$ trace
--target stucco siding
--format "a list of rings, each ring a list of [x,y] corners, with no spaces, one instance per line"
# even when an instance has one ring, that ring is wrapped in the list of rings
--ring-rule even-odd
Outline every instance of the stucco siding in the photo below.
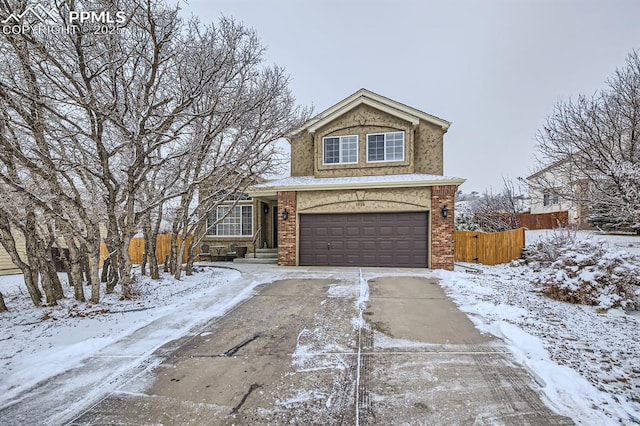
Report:
[[[314,136],[315,168],[315,177],[324,177],[355,176],[389,174],[404,174],[413,173],[413,159],[414,151],[413,126],[407,122],[366,105],[360,105],[318,130]],[[405,135],[405,151],[404,160],[391,162],[367,162],[367,155],[366,146],[367,134],[393,132],[403,131]],[[358,164],[335,164],[327,165],[323,164],[323,137],[340,135],[358,135]]]
[[[314,148],[313,137],[309,132],[305,132],[301,135],[290,139],[291,151],[291,176],[312,176],[314,173]]]
[[[444,129],[422,119],[416,128],[409,122],[367,105],[360,105],[320,128],[313,135],[307,131],[290,139],[291,147],[291,176],[337,177],[421,173],[439,175],[443,175],[443,141]],[[367,162],[367,134],[396,132],[404,131],[405,139],[404,160],[388,162]],[[323,138],[333,136],[345,136],[348,135],[358,135],[358,162],[353,164],[323,164]]]
[[[444,175],[443,162],[443,143],[444,131],[439,127],[433,124],[421,120],[419,125],[415,133],[415,173],[419,173],[439,175]]]
[[[390,189],[351,190],[329,191],[320,191],[298,192],[297,207],[299,213],[363,213],[386,212],[421,211],[431,210],[431,188],[395,188]]]

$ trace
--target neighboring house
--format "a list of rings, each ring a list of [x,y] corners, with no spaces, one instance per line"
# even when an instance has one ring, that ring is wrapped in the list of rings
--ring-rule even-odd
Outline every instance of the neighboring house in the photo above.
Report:
[[[534,214],[563,212],[567,212],[569,225],[576,226],[581,229],[590,227],[586,221],[588,214],[588,210],[586,206],[563,198],[557,193],[568,193],[579,191],[581,187],[580,181],[567,178],[566,165],[563,161],[549,166],[527,177],[528,189],[530,201],[530,213]]]
[[[443,137],[452,123],[366,90],[362,89],[314,117],[287,137],[291,145],[291,177],[254,185],[247,190],[248,198],[216,228],[218,235],[209,237],[209,241],[250,243],[253,235],[257,235],[259,246],[278,247],[278,264],[289,266],[307,265],[454,268],[454,198],[457,188],[465,179],[443,176]]]

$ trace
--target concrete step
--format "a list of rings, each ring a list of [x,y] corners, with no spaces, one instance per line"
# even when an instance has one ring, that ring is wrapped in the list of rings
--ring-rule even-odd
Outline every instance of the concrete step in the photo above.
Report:
[[[277,258],[278,254],[277,248],[271,248],[263,249],[265,248],[261,249],[257,249],[256,252],[256,258]],[[250,257],[254,258],[253,253],[246,253],[248,254],[244,257]]]
[[[278,258],[277,260],[277,256],[275,257],[263,258],[265,257],[258,257],[254,258],[252,255],[244,258],[236,258],[232,261],[235,263],[258,264],[277,264]]]
[[[278,256],[277,252],[275,253],[266,253],[256,252],[255,258],[277,258]],[[246,257],[250,257],[252,258],[254,257],[253,253],[248,253],[244,256]]]

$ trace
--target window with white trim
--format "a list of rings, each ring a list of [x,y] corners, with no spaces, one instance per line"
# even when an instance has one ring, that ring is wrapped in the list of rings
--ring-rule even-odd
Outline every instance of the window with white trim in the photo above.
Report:
[[[251,236],[253,233],[253,205],[238,205],[234,206],[217,206],[216,215],[207,220],[207,234],[217,236],[232,237]],[[215,226],[212,224],[219,220]]]
[[[367,161],[370,162],[395,161],[404,161],[404,132],[389,132],[391,133],[369,134],[367,136]]]
[[[358,135],[347,135],[345,136],[339,136],[323,137],[323,164],[354,164],[358,162]]]

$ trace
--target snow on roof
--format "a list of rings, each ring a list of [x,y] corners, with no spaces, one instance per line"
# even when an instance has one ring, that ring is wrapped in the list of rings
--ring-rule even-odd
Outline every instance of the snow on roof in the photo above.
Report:
[[[280,190],[302,190],[363,188],[416,186],[455,185],[459,185],[464,183],[465,179],[438,175],[422,174],[399,174],[395,175],[359,176],[347,177],[321,178],[310,176],[290,177],[282,179],[266,182],[252,186],[248,192],[251,193],[257,193]]]

